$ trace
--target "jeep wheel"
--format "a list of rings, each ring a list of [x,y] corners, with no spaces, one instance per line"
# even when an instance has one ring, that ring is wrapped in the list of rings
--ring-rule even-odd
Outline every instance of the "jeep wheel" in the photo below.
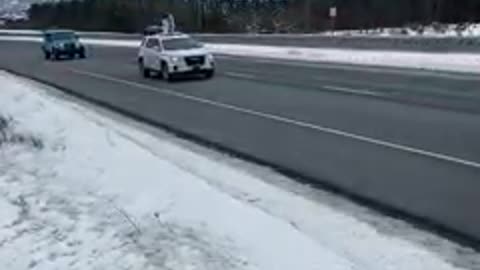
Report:
[[[60,60],[61,56],[60,57],[60,53],[56,52],[53,52],[53,58],[56,60]]]
[[[209,79],[213,78],[215,72],[213,71],[215,70],[209,70],[204,73],[205,79]]]
[[[80,60],[81,59],[85,59],[86,58],[86,54],[84,50],[81,50],[78,55],[79,55]]]

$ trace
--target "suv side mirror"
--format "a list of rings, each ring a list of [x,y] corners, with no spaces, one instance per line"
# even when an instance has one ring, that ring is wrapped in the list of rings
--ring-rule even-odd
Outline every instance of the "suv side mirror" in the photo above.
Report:
[[[156,51],[161,51],[162,50],[160,46],[155,46],[151,48]]]

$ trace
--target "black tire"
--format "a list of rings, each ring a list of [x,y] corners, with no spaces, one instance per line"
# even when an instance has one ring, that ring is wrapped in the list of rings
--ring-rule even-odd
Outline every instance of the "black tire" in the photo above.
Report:
[[[208,70],[210,71],[206,71],[204,75],[205,77],[205,79],[210,79],[214,77],[215,71],[213,70]]]
[[[139,59],[138,63],[139,69],[140,74],[145,78],[149,78],[150,76],[150,70],[146,68],[145,67],[143,61],[143,59]]]
[[[168,67],[168,66],[164,61],[162,64],[161,71],[161,75],[162,79],[168,82],[172,82],[174,79],[173,75],[169,72]]]
[[[53,52],[53,58],[56,60],[60,60],[61,56],[58,52]]]
[[[51,55],[50,52],[46,51],[44,51],[44,54],[45,60],[50,60],[51,59]]]
[[[85,50],[81,50],[78,54],[80,59],[85,59],[86,57],[86,55]]]

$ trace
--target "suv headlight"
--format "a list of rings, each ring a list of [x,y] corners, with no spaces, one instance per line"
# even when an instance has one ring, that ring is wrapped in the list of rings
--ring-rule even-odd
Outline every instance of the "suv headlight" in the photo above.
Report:
[[[175,64],[179,62],[180,60],[180,58],[175,56],[171,56],[169,59],[171,63]]]

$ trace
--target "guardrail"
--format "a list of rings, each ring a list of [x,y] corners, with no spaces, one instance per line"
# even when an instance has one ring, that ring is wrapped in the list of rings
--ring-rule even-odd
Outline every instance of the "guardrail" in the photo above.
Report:
[[[410,51],[433,52],[480,53],[480,37],[387,37],[349,36],[335,37],[318,34],[193,34],[193,36],[204,42],[213,43],[249,44],[256,45],[288,46],[297,47],[322,48],[364,49]],[[127,40],[133,40],[140,39],[142,36],[138,34],[114,33],[110,32],[78,32],[82,37],[89,38],[101,38]],[[27,30],[12,31],[8,30],[0,30],[0,35],[31,36],[37,36],[41,35],[41,31]]]

